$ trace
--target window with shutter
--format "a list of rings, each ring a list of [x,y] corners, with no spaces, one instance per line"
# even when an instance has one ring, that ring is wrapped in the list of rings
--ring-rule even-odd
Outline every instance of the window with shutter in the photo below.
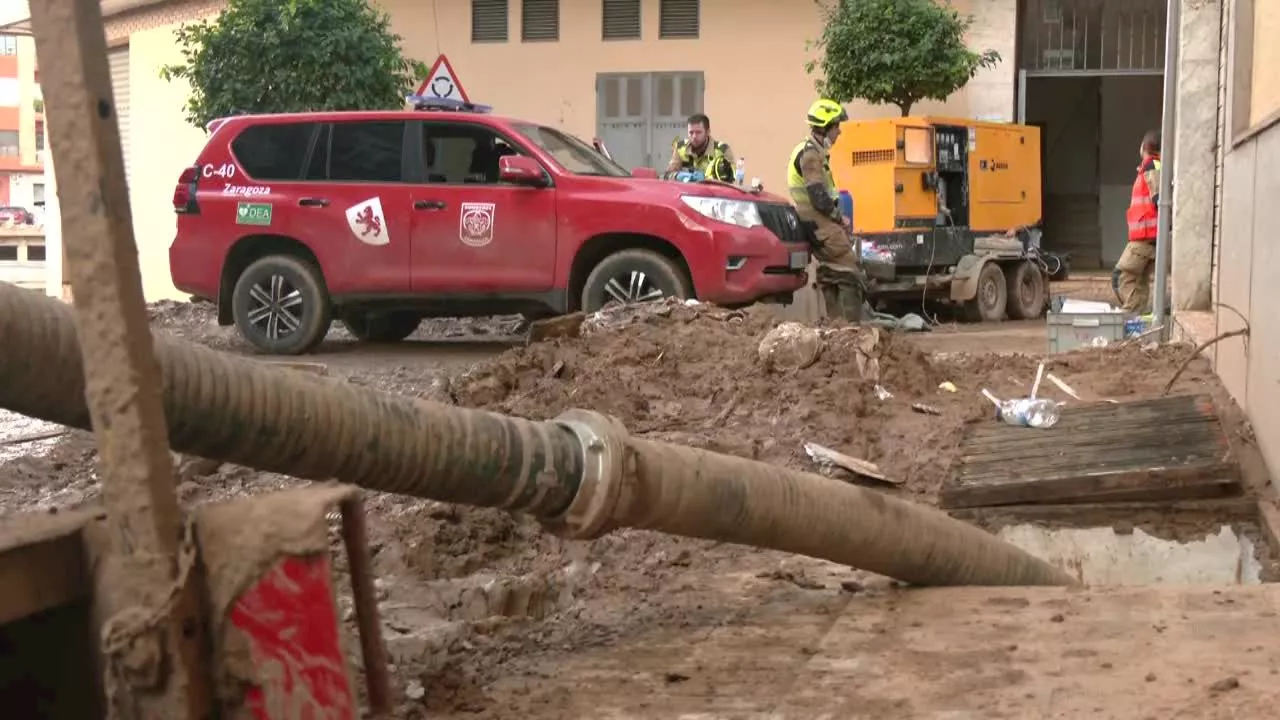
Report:
[[[641,38],[641,0],[603,0],[602,23],[602,39],[607,40],[629,40]]]
[[[471,38],[473,43],[494,42],[506,42],[509,38],[509,0],[472,0],[472,25]]]
[[[691,38],[698,38],[700,29],[700,0],[660,0],[659,37],[666,39]]]
[[[559,37],[559,0],[523,0],[522,9],[522,41],[526,42],[535,41],[557,41]]]

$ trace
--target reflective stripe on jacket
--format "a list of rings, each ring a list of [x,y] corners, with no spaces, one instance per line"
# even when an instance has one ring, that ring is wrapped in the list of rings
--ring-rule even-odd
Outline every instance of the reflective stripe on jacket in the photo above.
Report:
[[[811,139],[807,139],[795,147],[790,156],[787,169],[787,181],[789,193],[794,203],[799,207],[811,207],[812,204],[807,191],[807,183],[800,170],[800,156],[807,148],[823,154],[824,185],[833,202],[833,206],[838,207],[839,203],[839,194],[830,168],[829,157],[825,150]]]
[[[1155,240],[1158,233],[1158,211],[1147,177],[1147,164],[1144,162],[1135,179],[1131,195],[1131,202],[1126,214],[1128,229],[1128,237],[1130,241],[1147,242]],[[1159,157],[1153,157],[1148,161],[1154,163],[1157,178],[1161,165]]]

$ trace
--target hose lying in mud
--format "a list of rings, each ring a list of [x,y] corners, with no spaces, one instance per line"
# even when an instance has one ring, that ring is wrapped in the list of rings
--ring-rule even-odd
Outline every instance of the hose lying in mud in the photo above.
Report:
[[[921,585],[1069,585],[1074,581],[1068,574],[982,531],[935,510],[818,476],[691,448],[633,438],[617,422],[594,413],[574,410],[552,422],[535,422],[381,393],[327,378],[320,378],[157,336],[155,349],[162,372],[170,446],[187,453],[309,479],[336,479],[373,490],[532,514],[558,535],[587,539],[623,526],[787,551],[825,559]],[[58,301],[0,282],[0,407],[55,423],[90,430],[73,309]]]

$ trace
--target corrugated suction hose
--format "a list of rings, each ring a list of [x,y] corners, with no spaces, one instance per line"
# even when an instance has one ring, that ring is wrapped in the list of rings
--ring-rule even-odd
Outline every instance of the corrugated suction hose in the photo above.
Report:
[[[575,411],[554,422],[534,422],[390,395],[325,378],[319,378],[158,336],[155,349],[164,379],[164,402],[171,446],[180,451],[305,478],[334,478],[375,490],[451,502],[531,513],[563,536],[587,538],[621,525],[776,549],[827,559],[922,585],[1067,585],[1071,576],[982,531],[935,510],[817,476],[739,458],[628,437],[621,425],[593,413]],[[52,422],[88,429],[83,367],[70,306],[0,282],[0,407]]]
[[[581,473],[581,451],[573,435],[556,424],[529,421],[376,392],[341,381],[304,374],[157,335],[154,343],[164,382],[164,405],[171,447],[179,451],[308,479],[338,479],[375,490],[472,505],[524,511],[541,516],[560,512],[574,496]],[[82,429],[90,429],[82,360],[71,306],[0,282],[0,406],[30,416]]]

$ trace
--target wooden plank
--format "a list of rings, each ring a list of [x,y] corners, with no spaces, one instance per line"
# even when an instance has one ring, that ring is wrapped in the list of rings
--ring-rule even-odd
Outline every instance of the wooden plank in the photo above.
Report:
[[[1045,480],[1032,477],[1021,481],[989,485],[945,486],[938,497],[942,508],[952,508],[1034,503],[1059,502],[1070,499],[1085,501],[1112,493],[1126,492],[1135,500],[1155,491],[1161,498],[1200,497],[1204,486],[1238,487],[1238,467],[1228,462],[1211,466],[1194,466],[1187,468],[1144,469],[1093,475],[1061,476]]]
[[[1107,404],[1095,407],[1085,406],[1068,406],[1062,409],[1060,421],[1050,428],[1025,428],[1006,425],[994,419],[972,423],[966,431],[966,442],[976,447],[1003,444],[1014,438],[1027,442],[1031,440],[1052,441],[1055,436],[1082,430],[1094,432],[1101,435],[1143,428],[1170,428],[1178,426],[1218,422],[1218,416],[1211,399],[1206,396],[1178,396],[1164,399],[1176,401],[1169,404],[1156,401],[1135,401],[1139,403],[1153,403],[1154,407],[1131,408],[1124,404]]]
[[[212,707],[201,632],[199,585],[190,575],[195,547],[183,545],[184,525],[178,504],[162,400],[161,378],[145,307],[100,5],[86,0],[40,0],[29,7],[44,96],[48,106],[47,133],[57,169],[62,230],[77,317],[78,338],[85,368],[86,400],[100,452],[102,487],[112,554],[120,563],[99,578],[94,593],[96,610],[105,618],[103,648],[121,691],[109,699],[111,713],[172,719],[209,717]],[[157,674],[146,687],[123,676],[125,662],[151,656]],[[126,612],[148,619],[143,625]]]
[[[1237,498],[1182,500],[1153,502],[1144,501],[1132,502],[1111,500],[1099,503],[1031,504],[980,508],[958,508],[947,512],[954,518],[983,525],[996,520],[1001,525],[1034,522],[1076,527],[1105,525],[1123,521],[1132,521],[1135,517],[1192,518],[1202,517],[1206,519],[1225,523],[1238,522],[1259,522],[1259,503],[1251,498]]]
[[[0,589],[0,626],[86,597],[90,594],[90,582],[85,550],[81,535],[83,527],[94,518],[93,512],[68,512],[58,514],[34,513],[8,518],[0,524]]]
[[[957,477],[945,485],[939,497],[944,507],[1048,503],[1211,497],[1238,492],[1239,469],[1232,456],[1230,444],[1208,395],[1186,395],[1116,404],[1101,404],[1065,407],[1060,422],[1047,429],[1018,428],[993,422],[970,426],[962,445]]]
[[[1156,430],[1165,430],[1184,434],[1201,432],[1219,422],[1217,418],[1200,416],[1196,418],[1169,418],[1156,421],[1151,419],[1123,423],[1115,426],[1098,424],[1089,424],[1080,426],[1056,425],[1046,428],[1023,428],[1006,426],[994,431],[988,428],[981,432],[971,430],[966,436],[966,444],[978,450],[998,449],[1012,442],[1025,446],[1051,446],[1062,441],[1064,435],[1076,436],[1083,434],[1106,438],[1129,432],[1148,434]]]
[[[1042,481],[1055,478],[1123,471],[1138,468],[1156,469],[1166,467],[1210,466],[1224,463],[1228,459],[1218,456],[1187,456],[1171,458],[1167,456],[1117,454],[1090,459],[1060,458],[1047,458],[1040,462],[1027,460],[998,462],[976,466],[965,466],[956,485],[994,484],[1022,481],[1029,474]],[[1010,467],[1018,470],[1010,472]]]

